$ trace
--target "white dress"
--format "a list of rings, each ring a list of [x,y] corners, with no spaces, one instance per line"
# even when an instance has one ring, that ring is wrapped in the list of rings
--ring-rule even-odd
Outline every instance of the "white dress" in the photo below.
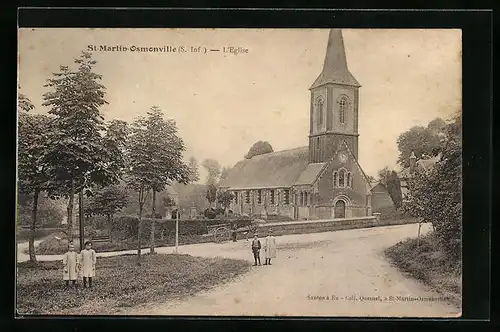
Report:
[[[95,273],[96,255],[95,251],[92,249],[89,250],[85,249],[80,252],[81,257],[82,275],[84,277],[95,277]]]
[[[75,251],[69,251],[64,254],[63,259],[63,280],[76,280],[78,275],[78,255]]]
[[[274,236],[267,236],[264,242],[264,249],[265,259],[275,258],[276,256],[276,240]]]

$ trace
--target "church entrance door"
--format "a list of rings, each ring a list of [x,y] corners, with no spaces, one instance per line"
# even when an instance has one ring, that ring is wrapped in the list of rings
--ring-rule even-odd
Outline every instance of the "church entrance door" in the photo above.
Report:
[[[346,209],[345,203],[343,200],[339,200],[335,203],[335,207],[334,218],[345,218],[345,207]]]

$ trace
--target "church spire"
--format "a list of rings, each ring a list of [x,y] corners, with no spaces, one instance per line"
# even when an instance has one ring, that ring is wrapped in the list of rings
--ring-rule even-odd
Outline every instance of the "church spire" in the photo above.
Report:
[[[340,29],[330,29],[325,59],[323,69],[321,73],[311,87],[312,89],[325,84],[330,83],[359,87],[360,85],[349,71],[347,66],[347,62],[346,58],[342,33]]]

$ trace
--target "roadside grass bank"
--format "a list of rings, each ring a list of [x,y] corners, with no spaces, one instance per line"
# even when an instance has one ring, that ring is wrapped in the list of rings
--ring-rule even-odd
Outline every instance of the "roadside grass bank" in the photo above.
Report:
[[[398,243],[393,246],[386,249],[384,253],[393,264],[401,270],[407,273],[412,277],[421,281],[442,295],[447,296],[454,305],[461,307],[462,289],[462,266],[461,261],[454,261],[448,258],[444,251],[440,248],[433,233],[432,232],[420,237],[420,242],[417,248],[417,238],[407,239]]]
[[[151,302],[182,298],[226,282],[250,269],[250,263],[246,261],[220,258],[201,258],[188,255],[164,254],[160,255],[143,255],[139,267],[136,255],[128,255],[97,258],[96,276],[93,280],[93,285],[91,289],[83,288],[81,279],[77,281],[77,286],[66,288],[62,279],[62,263],[58,261],[33,264],[29,262],[17,263],[17,311],[19,315],[42,315],[46,314],[83,315],[103,315],[115,313],[122,308]]]

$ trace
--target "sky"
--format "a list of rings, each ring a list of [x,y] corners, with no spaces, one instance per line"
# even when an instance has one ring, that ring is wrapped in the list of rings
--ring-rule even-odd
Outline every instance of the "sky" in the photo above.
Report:
[[[95,71],[103,76],[102,82],[106,87],[106,100],[110,103],[101,109],[106,119],[121,119],[131,122],[154,105],[163,109],[166,118],[174,119],[186,146],[185,159],[194,156],[200,161],[206,158],[216,159],[224,166],[234,166],[257,140],[269,141],[275,151],[308,145],[310,93],[308,89],[322,70],[329,31],[325,29],[90,29],[19,29],[19,82],[21,90],[34,104],[38,113],[46,113],[48,109],[42,106],[46,80],[63,65],[74,66],[73,60],[91,45],[100,45],[129,47],[129,51],[92,52],[96,62]],[[396,164],[398,153],[396,141],[399,134],[416,125],[425,125],[436,117],[448,118],[461,108],[461,31],[449,29],[342,29],[349,70],[361,85],[359,96],[359,161],[366,174],[375,176],[385,166],[398,169]],[[130,52],[131,47],[164,47],[206,48],[208,52]],[[223,52],[223,47],[244,48],[249,52],[236,54]],[[201,170],[202,179],[207,175]]]

